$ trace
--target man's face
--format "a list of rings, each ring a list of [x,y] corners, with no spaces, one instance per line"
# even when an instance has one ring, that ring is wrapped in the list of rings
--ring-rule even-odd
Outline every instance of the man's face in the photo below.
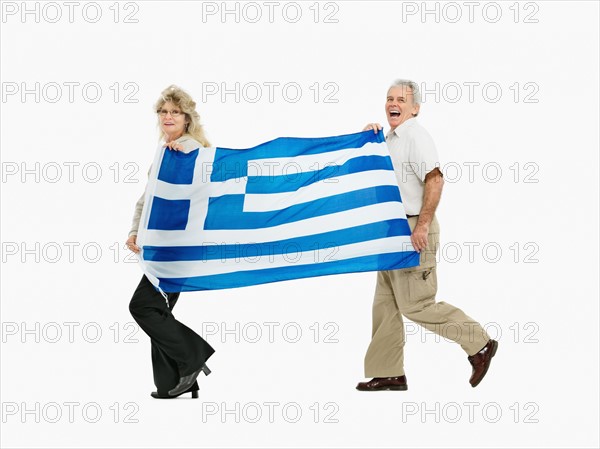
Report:
[[[415,116],[419,110],[419,105],[414,104],[414,99],[411,88],[406,86],[396,86],[389,89],[385,108],[388,121],[392,131],[407,120]]]

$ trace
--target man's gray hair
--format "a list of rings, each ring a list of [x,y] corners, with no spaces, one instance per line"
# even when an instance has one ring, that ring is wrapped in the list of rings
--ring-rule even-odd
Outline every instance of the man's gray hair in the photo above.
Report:
[[[405,86],[411,88],[413,96],[413,103],[421,105],[421,95],[419,87],[416,82],[410,80],[400,79],[396,79],[389,88]]]

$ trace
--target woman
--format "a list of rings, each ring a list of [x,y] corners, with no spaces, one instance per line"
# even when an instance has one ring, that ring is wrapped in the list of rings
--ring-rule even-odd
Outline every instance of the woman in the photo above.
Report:
[[[164,298],[144,275],[131,300],[129,307],[131,314],[142,329],[151,339],[153,373],[157,391],[151,393],[151,397],[163,399],[172,398],[191,391],[192,398],[197,398],[199,389],[196,379],[202,370],[207,376],[210,372],[205,363],[215,350],[199,335],[175,319],[172,310],[178,299],[180,293],[167,293],[168,306]],[[188,94],[176,86],[171,86],[163,91],[155,106],[159,121],[161,136],[167,147],[166,151],[178,151],[189,152],[201,147],[206,147],[210,145],[204,135],[199,116],[195,109],[196,104]],[[132,227],[125,245],[133,252],[139,253],[140,249],[136,244],[139,224],[144,202],[144,194],[136,204]]]

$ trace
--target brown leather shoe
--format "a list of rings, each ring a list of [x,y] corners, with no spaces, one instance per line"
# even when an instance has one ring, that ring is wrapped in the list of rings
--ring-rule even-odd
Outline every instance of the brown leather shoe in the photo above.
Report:
[[[356,387],[357,390],[362,391],[373,391],[396,390],[400,390],[404,391],[408,389],[407,385],[406,376],[402,375],[404,376],[381,378],[374,378],[370,381],[366,382],[360,382]]]
[[[472,387],[476,387],[482,380],[488,371],[491,361],[497,350],[498,346],[498,342],[492,339],[490,339],[486,345],[477,353],[472,356],[468,356],[468,359],[472,366],[472,374],[469,381]]]

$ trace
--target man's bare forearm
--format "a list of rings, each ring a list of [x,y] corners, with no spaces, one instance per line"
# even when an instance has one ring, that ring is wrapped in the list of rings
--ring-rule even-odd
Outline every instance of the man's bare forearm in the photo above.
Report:
[[[441,197],[442,190],[444,182],[442,175],[438,168],[436,168],[426,175],[423,203],[419,216],[417,225],[425,226],[428,228],[433,218]]]

